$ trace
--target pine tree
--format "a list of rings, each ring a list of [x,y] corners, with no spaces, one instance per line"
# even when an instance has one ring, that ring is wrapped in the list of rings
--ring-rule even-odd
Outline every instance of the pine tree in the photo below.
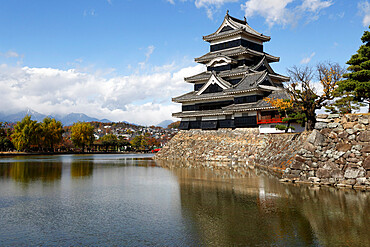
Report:
[[[361,102],[369,104],[369,113],[370,111],[370,46],[370,32],[366,30],[360,40],[364,43],[360,47],[356,54],[352,55],[351,59],[346,63],[350,66],[346,69],[350,72],[343,75],[343,77],[347,79],[338,82],[338,86],[337,91],[343,97],[336,102],[339,109],[343,106],[348,108],[349,103],[356,104],[357,102]],[[352,108],[350,106],[349,110]]]

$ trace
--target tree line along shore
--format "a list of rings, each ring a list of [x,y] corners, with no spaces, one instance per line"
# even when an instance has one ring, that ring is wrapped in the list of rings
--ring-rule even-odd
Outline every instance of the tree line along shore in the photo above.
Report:
[[[164,128],[152,126],[148,127],[134,125],[125,122],[121,123],[81,122],[76,123],[71,126],[63,126],[61,122],[47,116],[41,123],[31,119],[31,116],[26,115],[23,119],[15,124],[4,123],[0,123],[0,153],[5,154],[55,153],[102,152],[150,152],[153,150],[157,150],[166,143],[177,133],[177,129],[173,128],[173,124],[168,128]]]

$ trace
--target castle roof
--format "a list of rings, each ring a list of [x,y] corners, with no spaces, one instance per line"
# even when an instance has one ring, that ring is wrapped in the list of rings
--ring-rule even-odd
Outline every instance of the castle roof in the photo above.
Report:
[[[289,81],[290,78],[276,73],[272,69],[267,61],[266,57],[264,56],[258,64],[254,66],[247,66],[245,65],[234,68],[230,70],[221,71],[217,73],[218,76],[222,78],[228,77],[245,75],[247,73],[256,73],[261,67],[269,72],[269,76],[273,79],[284,82],[285,81]],[[185,81],[192,83],[196,82],[209,80],[210,77],[212,73],[211,71],[206,71],[183,79],[185,79]]]
[[[191,111],[187,112],[187,111],[175,113],[171,114],[175,117],[180,117],[182,118],[187,117],[210,116],[216,116],[228,114],[231,114],[235,112],[245,112],[250,111],[263,110],[276,109],[276,107],[274,107],[269,103],[263,99],[261,99],[256,102],[239,104],[234,104],[224,107],[220,109],[213,110],[195,111]],[[269,96],[269,98],[278,99],[276,98],[283,99],[289,99],[289,96],[285,90],[281,89],[282,90],[277,90],[272,92]]]
[[[211,41],[223,38],[240,34],[242,34],[246,35],[263,42],[271,40],[270,39],[270,37],[258,32],[248,25],[247,21],[245,20],[241,20],[234,17],[231,17],[227,12],[221,25],[217,30],[217,31],[209,35],[203,36],[203,39],[208,42]]]
[[[221,108],[224,109],[222,110],[236,112],[245,111],[249,111],[265,109],[276,109],[272,105],[263,99],[262,99],[252,103],[234,104]],[[285,90],[281,89],[282,90],[277,90],[272,92],[268,97],[268,98],[277,99],[288,99],[290,98],[288,94]]]
[[[281,87],[276,87],[269,77],[267,71],[263,71],[259,72],[251,73],[245,75],[240,82],[235,85],[230,85],[226,88],[223,88],[222,92],[208,93],[201,93],[210,85],[204,84],[201,91],[193,91],[177,97],[173,98],[172,100],[179,103],[188,102],[207,100],[222,99],[232,98],[236,94],[246,93],[256,91],[268,91],[281,90]],[[266,80],[270,81],[270,85],[261,85]],[[218,75],[213,74],[214,77],[221,79]]]
[[[232,76],[243,75],[247,72],[248,72],[249,68],[248,66],[240,66],[238,67],[230,70],[220,71],[217,75],[220,77],[228,77]],[[186,76],[185,81],[190,82],[195,82],[199,81],[208,80],[212,73],[211,71],[207,71],[200,73],[193,76],[187,77]]]
[[[276,57],[266,53],[257,51],[256,51],[242,46],[239,46],[227,49],[210,52],[200,57],[196,58],[195,57],[195,62],[202,63],[206,63],[217,57],[221,56],[225,56],[229,57],[241,55],[246,54],[248,54],[252,56],[257,56],[261,57],[265,56],[268,62],[277,62],[281,59],[278,57]]]

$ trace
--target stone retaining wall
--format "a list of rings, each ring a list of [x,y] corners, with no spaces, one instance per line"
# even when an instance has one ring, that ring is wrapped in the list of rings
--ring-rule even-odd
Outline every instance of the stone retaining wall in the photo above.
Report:
[[[356,115],[352,114],[341,116],[335,114],[328,115],[319,115],[315,130],[311,132],[280,134],[259,134],[258,129],[223,129],[212,131],[193,130],[181,131],[160,151],[156,154],[155,159],[182,160],[195,161],[199,164],[206,161],[218,161],[210,163],[213,168],[240,170],[255,166],[259,166],[275,172],[281,176],[283,181],[299,183],[305,183],[349,187],[364,189],[370,188],[370,127],[369,122],[370,114]]]
[[[308,137],[303,145],[298,151],[291,165],[286,169],[283,177],[288,181],[293,181],[297,183],[308,183],[332,185],[340,187],[369,188],[370,184],[370,127],[369,122],[370,118],[370,114],[357,115],[351,114],[340,116],[336,114],[328,115],[320,114],[318,117],[315,129]]]

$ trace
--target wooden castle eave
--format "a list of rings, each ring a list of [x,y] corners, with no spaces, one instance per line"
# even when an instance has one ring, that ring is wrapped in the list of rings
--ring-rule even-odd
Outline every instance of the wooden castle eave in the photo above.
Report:
[[[202,63],[206,63],[219,56],[226,56],[230,57],[237,56],[245,54],[249,54],[255,56],[261,57],[265,56],[268,62],[277,62],[281,59],[278,57],[276,57],[269,54],[263,52],[259,52],[242,46],[237,46],[239,47],[234,47],[222,50],[217,51],[209,52],[201,57],[195,58],[195,62]]]

